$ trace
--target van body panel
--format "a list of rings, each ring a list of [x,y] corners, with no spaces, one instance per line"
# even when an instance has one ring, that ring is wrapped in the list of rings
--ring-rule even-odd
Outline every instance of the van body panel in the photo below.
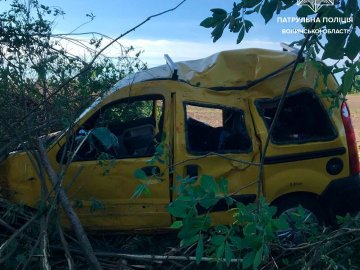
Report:
[[[268,133],[269,116],[259,111],[259,101],[265,100],[273,104],[282,96],[291,68],[284,69],[280,72],[247,88],[249,81],[259,80],[271,72],[291,63],[296,57],[290,53],[255,49],[221,52],[205,59],[178,63],[179,80],[171,80],[171,70],[165,65],[129,76],[117,84],[101,99],[95,101],[67,131],[48,148],[48,154],[53,167],[60,172],[67,167],[62,185],[73,203],[84,227],[93,230],[123,230],[168,228],[173,220],[165,207],[178,196],[176,189],[180,186],[176,178],[189,176],[199,178],[203,175],[212,175],[216,180],[227,178],[229,193],[240,201],[249,203],[255,200],[258,189],[259,161]],[[302,69],[296,72],[289,89],[289,97],[305,91],[311,93],[326,113],[327,125],[334,130],[329,138],[281,143],[272,139],[266,153],[264,171],[264,195],[270,203],[286,195],[301,192],[311,193],[322,197],[329,207],[341,210],[348,209],[352,203],[348,201],[343,208],[339,206],[344,200],[331,200],[343,192],[350,198],[355,198],[360,186],[359,176],[350,176],[348,149],[340,108],[334,108],[330,114],[331,101],[322,96],[323,79],[312,67],[308,67],[306,77]],[[142,135],[150,130],[155,146],[161,143],[167,147],[163,162],[149,162],[157,150],[137,149],[130,154],[109,159],[79,158],[66,166],[64,158],[66,151],[65,144],[76,139],[83,127],[97,128],[95,124],[108,109],[117,104],[131,104],[137,101],[152,103],[151,115],[119,124],[118,130],[106,126],[120,141],[130,134],[134,142],[130,146],[135,147],[142,143],[136,136],[139,127]],[[0,165],[0,175],[1,193],[9,200],[35,207],[40,199],[40,180],[35,160],[30,152],[11,153]],[[232,212],[220,205],[211,215],[215,224],[225,224],[231,222]],[[141,183],[146,186],[149,194],[134,198],[133,194]],[[140,168],[151,172],[155,169],[157,175],[135,175]],[[327,77],[329,89],[336,89],[336,80],[331,76]],[[137,127],[129,125],[141,121],[146,121]],[[329,172],[330,165],[334,165],[335,170]],[[275,108],[270,105],[262,111]],[[51,186],[47,180],[47,186],[51,191]],[[118,118],[123,118],[123,111]],[[65,218],[63,222],[69,226]]]

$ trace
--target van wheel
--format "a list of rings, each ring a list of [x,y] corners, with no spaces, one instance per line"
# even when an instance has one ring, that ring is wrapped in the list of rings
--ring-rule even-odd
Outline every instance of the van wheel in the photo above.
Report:
[[[281,244],[287,246],[295,246],[305,242],[307,238],[316,232],[321,231],[323,226],[329,224],[329,219],[325,209],[322,207],[322,203],[315,197],[306,195],[293,195],[295,196],[284,197],[273,203],[273,205],[277,207],[277,211],[276,215],[279,217],[283,217],[287,220],[289,227],[288,229],[277,232],[278,237]]]

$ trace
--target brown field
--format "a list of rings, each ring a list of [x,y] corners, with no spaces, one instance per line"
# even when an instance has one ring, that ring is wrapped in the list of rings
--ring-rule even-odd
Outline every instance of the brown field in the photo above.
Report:
[[[360,95],[350,95],[348,96],[347,97],[348,101],[347,102],[349,106],[351,115],[352,121],[356,134],[357,144],[360,145]]]

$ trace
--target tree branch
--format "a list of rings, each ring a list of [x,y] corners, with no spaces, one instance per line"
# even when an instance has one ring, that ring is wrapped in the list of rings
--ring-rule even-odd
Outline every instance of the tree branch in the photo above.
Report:
[[[83,74],[91,69],[93,64],[100,55],[113,44],[125,36],[134,31],[152,19],[173,11],[180,7],[183,3],[187,1],[188,0],[182,0],[181,2],[174,7],[170,9],[161,12],[150,16],[138,24],[117,37],[110,42],[104,47],[99,51],[98,51],[89,63],[79,72],[67,80],[61,85],[53,93],[49,94],[47,98],[39,104],[38,104],[37,108],[34,109],[28,113],[18,121],[16,121],[13,125],[13,127],[17,126],[20,123],[24,121],[31,115],[40,107],[42,106],[49,100],[57,94],[66,86],[72,81]]]
[[[59,185],[60,181],[58,176],[53,168],[51,164],[48,156],[40,140],[41,139],[36,139],[35,145],[39,153],[41,159],[42,165],[45,169],[48,175],[49,179],[52,184],[56,189],[60,203],[70,222],[72,226],[74,232],[86,257],[91,268],[97,270],[102,268],[95,255],[93,249],[89,240],[81,223],[70,202],[62,186]]]

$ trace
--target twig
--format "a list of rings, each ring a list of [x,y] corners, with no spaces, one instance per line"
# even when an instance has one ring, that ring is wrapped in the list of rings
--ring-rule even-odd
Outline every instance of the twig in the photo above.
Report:
[[[60,223],[60,215],[61,214],[57,213],[57,219],[58,217],[57,224],[58,231],[60,238],[61,242],[64,248],[65,256],[67,261],[68,267],[69,270],[73,270],[75,269],[74,265],[75,265],[70,252],[68,244],[64,235],[64,233]]]
[[[149,255],[143,254],[145,255],[131,254],[120,253],[106,252],[95,252],[96,255],[100,257],[120,257],[120,258],[136,260],[141,261],[154,261],[152,260],[165,261],[171,260],[178,261],[196,261],[196,257],[194,256],[185,256],[163,255]],[[211,262],[219,260],[225,262],[225,259],[220,259],[209,257],[202,257],[201,260],[203,262]],[[237,263],[242,262],[242,259],[231,259],[230,263]]]
[[[59,186],[60,180],[58,176],[54,170],[51,164],[48,156],[39,138],[36,143],[36,147],[39,152],[41,159],[42,165],[45,169],[49,177],[49,179],[52,184],[56,189],[58,196],[60,202],[72,226],[74,232],[87,259],[90,266],[94,269],[102,269],[102,268],[94,254],[94,252],[90,242],[80,221],[73,208],[63,188],[64,187]]]
[[[138,24],[117,37],[111,41],[104,47],[96,53],[92,59],[83,69],[60,85],[55,91],[48,95],[48,97],[41,102],[37,107],[28,113],[23,117],[19,120],[14,123],[13,127],[24,121],[31,115],[40,107],[44,105],[49,100],[57,94],[66,86],[75,79],[91,69],[93,64],[100,55],[113,44],[125,36],[134,31],[152,19],[173,11],[180,7],[183,3],[187,1],[188,0],[184,0],[175,6],[175,7],[150,16]]]
[[[259,201],[260,194],[264,194],[263,186],[264,174],[264,163],[266,154],[272,134],[284,105],[285,100],[288,92],[294,75],[296,71],[297,66],[300,62],[303,57],[303,52],[309,40],[312,35],[311,33],[307,34],[301,47],[297,55],[296,59],[294,63],[288,79],[282,95],[279,102],[278,106],[268,132],[264,146],[261,155],[258,179],[257,201]],[[315,21],[310,28],[312,29],[317,25]],[[320,16],[320,12],[317,16]]]

